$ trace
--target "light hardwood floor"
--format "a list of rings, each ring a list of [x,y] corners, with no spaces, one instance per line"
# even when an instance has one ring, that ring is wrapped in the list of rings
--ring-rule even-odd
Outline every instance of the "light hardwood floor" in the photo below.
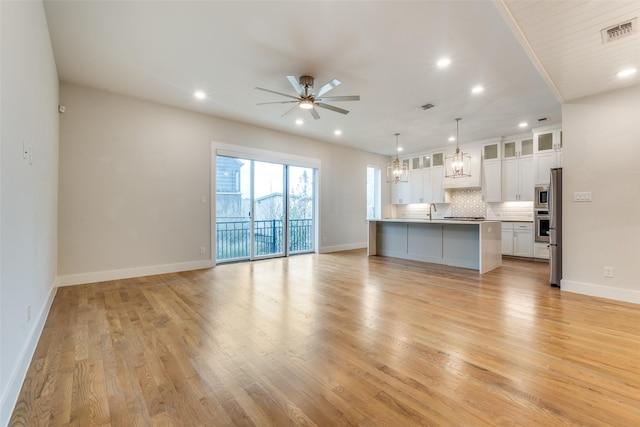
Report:
[[[520,425],[525,426],[585,425],[590,426],[640,426],[640,306],[567,293],[547,286],[547,264],[507,259],[502,268],[481,276],[475,271],[365,255],[361,250],[219,266],[213,269],[59,288],[9,425],[214,426],[261,426],[314,425],[410,426],[417,425],[468,426]]]

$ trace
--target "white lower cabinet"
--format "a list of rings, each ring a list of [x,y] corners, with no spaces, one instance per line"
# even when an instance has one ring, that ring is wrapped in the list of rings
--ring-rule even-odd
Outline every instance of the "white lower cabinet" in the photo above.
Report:
[[[548,243],[541,243],[535,242],[534,245],[534,256],[535,258],[544,259],[549,259],[549,247]]]
[[[513,255],[513,248],[514,244],[513,237],[513,223],[502,222],[502,255]]]
[[[533,223],[525,222],[502,222],[502,254],[507,255],[523,257],[534,257],[534,238]]]

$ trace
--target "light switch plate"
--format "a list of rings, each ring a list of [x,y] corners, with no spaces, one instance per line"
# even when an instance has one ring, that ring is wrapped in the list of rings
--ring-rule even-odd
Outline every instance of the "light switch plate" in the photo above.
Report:
[[[592,200],[592,193],[590,192],[574,192],[574,202],[591,202]]]

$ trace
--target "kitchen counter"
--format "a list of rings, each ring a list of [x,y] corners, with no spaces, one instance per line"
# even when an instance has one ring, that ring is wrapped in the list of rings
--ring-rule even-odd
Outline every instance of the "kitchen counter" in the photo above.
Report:
[[[435,219],[431,220],[427,219],[407,218],[387,218],[383,219],[377,220],[374,221],[381,222],[418,223],[448,224],[478,224],[488,222],[506,222],[501,220],[465,220],[443,219]]]
[[[381,220],[369,220],[369,228],[368,251],[369,256],[386,256],[448,265],[479,270],[481,274],[502,266],[502,235],[501,221],[478,220],[412,219],[383,219]]]

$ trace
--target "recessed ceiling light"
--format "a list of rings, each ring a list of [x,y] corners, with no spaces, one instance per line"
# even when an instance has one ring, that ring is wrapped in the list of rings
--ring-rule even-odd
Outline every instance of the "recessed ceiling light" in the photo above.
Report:
[[[397,150],[399,152],[403,151],[403,148],[402,147],[398,147]]]
[[[301,119],[297,119],[295,122],[296,125],[301,125],[305,122]]]
[[[442,58],[438,60],[437,63],[438,68],[445,68],[449,66],[451,62],[449,58]]]
[[[456,139],[456,138],[452,136],[448,138],[449,143],[450,142],[454,142]]]
[[[204,92],[200,91],[196,91],[194,94],[195,98],[202,100],[206,98],[206,94]]]
[[[479,85],[477,85],[473,87],[471,91],[475,94],[478,94],[484,91],[484,90],[483,86]]]
[[[338,129],[339,130],[335,130],[334,133],[334,135],[338,136],[342,134],[342,131]]]
[[[636,73],[638,69],[634,68],[628,68],[630,69],[621,70],[621,71],[617,73],[617,77],[627,77],[632,75]]]
[[[522,122],[517,125],[521,128],[526,128],[528,125],[528,123],[526,122]]]

